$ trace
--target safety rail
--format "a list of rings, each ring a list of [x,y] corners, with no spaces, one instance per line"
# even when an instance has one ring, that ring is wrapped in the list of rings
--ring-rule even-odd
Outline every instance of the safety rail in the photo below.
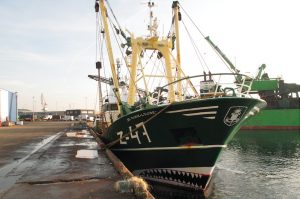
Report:
[[[233,73],[212,73],[208,74],[191,76],[188,76],[165,85],[161,87],[157,87],[150,97],[150,104],[154,104],[158,105],[163,104],[168,104],[169,102],[167,95],[168,91],[168,86],[172,84],[177,84],[180,82],[185,84],[183,91],[183,100],[202,99],[221,97],[235,96],[240,97],[253,97],[249,95],[252,85],[253,79],[247,75],[239,74],[242,78],[242,82],[235,82],[235,78],[237,74]],[[189,85],[193,85],[193,88],[189,87]],[[174,94],[178,97],[178,92]],[[178,99],[174,101],[179,101]]]

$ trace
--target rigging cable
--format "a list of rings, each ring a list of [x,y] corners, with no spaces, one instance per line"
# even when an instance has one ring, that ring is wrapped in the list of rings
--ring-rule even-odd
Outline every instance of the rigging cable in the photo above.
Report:
[[[199,61],[201,66],[202,66],[203,71],[205,71],[204,65],[208,70],[209,72],[209,68],[202,55],[199,49],[195,43],[195,42],[192,37],[185,24],[183,20],[182,19],[182,24],[183,24],[186,31],[192,44],[195,51],[197,57]]]
[[[158,85],[161,85],[163,78],[161,77]],[[162,67],[164,71],[163,70],[163,74],[167,74],[166,73],[165,67]],[[165,65],[162,60],[160,60],[161,66]],[[159,71],[159,68],[158,69]]]
[[[101,49],[100,45],[101,41],[101,34],[99,30],[100,30],[101,26],[100,24],[101,22],[99,15],[100,14],[96,14],[96,32],[95,30],[96,34],[96,49],[95,62],[96,64],[98,60],[99,61],[101,62]],[[99,96],[99,92],[100,92],[99,88],[97,85],[96,101],[95,105],[95,109],[96,111],[97,101],[100,103],[100,100],[103,100],[101,99],[97,100]],[[99,114],[101,110],[99,103]],[[99,82],[100,80],[100,76],[98,80]],[[100,85],[101,87],[101,83],[99,83]],[[98,13],[100,12],[95,12]]]
[[[98,49],[99,45],[98,41],[100,40],[98,37],[98,35],[99,31],[98,33],[99,28],[99,24],[98,26],[99,21],[99,17],[96,13],[96,31],[95,32],[96,36],[95,37],[96,43],[95,62],[96,62],[99,60],[97,59],[98,55]]]
[[[121,53],[122,57],[125,62],[127,67],[126,67],[128,71],[129,75],[130,78],[133,83],[134,81],[132,80],[134,80],[132,76],[131,75],[130,71],[129,70],[129,66],[128,68],[127,63],[125,59],[124,52],[123,54],[121,47],[119,46],[121,46],[117,38],[116,34],[114,30],[112,30],[114,36],[117,43],[117,45]],[[110,21],[110,17],[107,16],[108,19],[111,26],[112,28],[113,26],[113,24],[111,20]],[[142,99],[139,92],[137,92],[139,99],[142,100]],[[136,91],[138,91],[137,85],[134,83],[134,88],[135,86]]]
[[[99,94],[98,96],[99,92],[99,87],[97,86],[96,98],[95,99],[94,110],[98,109],[97,108],[97,104],[98,98]]]
[[[205,36],[198,27],[188,14],[179,2],[180,7],[184,12],[193,24],[199,32],[203,37],[204,39],[205,37]]]
[[[120,30],[122,30],[122,29],[113,11],[108,1],[106,0],[105,0],[107,4],[107,5],[111,12]]]
[[[181,8],[187,16],[192,23],[196,28],[198,31],[206,41],[206,37],[195,23],[185,10],[182,6],[180,2],[179,4]],[[233,73],[234,73],[232,70],[224,60],[221,56],[216,50],[217,49],[215,49],[210,45],[208,45],[212,48],[213,48],[214,51],[225,65],[229,70],[230,71]]]
[[[153,63],[153,66],[150,73],[152,76],[152,74],[156,74],[158,72],[154,73],[154,68],[157,68],[158,71],[157,63],[156,64],[157,59],[153,62],[152,58],[154,54],[156,51],[153,51],[149,58],[149,59],[145,65],[145,67],[147,66],[151,59]],[[150,85],[149,88],[151,88],[152,90],[154,82],[154,78],[151,79],[151,78],[149,78],[147,84],[149,85]],[[152,82],[151,86],[150,83],[150,79],[152,81]],[[148,55],[147,53],[144,54]]]
[[[102,20],[100,20],[100,28],[98,28],[98,30],[101,32],[97,33],[101,36],[99,36],[99,40],[100,40],[98,44],[99,46],[99,52],[100,60],[103,64],[103,67],[104,77],[107,77],[106,73],[106,69],[104,59],[104,54],[103,49],[105,38],[104,40],[105,35],[104,32],[103,32],[99,30],[102,30],[103,28]],[[108,86],[109,85],[105,84],[106,98],[109,99],[109,91]],[[102,35],[103,39],[101,41],[100,39]],[[100,82],[100,79],[99,80]]]

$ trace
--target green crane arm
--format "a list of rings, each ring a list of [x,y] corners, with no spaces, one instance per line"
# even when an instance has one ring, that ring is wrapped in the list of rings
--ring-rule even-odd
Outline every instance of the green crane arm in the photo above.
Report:
[[[260,80],[262,78],[263,72],[266,67],[265,63],[264,65],[263,63],[258,69],[258,73],[256,77],[255,78],[256,80]]]
[[[235,73],[239,74],[240,71],[237,69],[236,68],[233,64],[227,57],[219,48],[219,47],[214,44],[209,37],[208,35],[207,37],[204,38],[208,41],[208,42],[217,52],[224,60],[230,67]],[[237,82],[240,83],[242,82],[242,79],[241,75],[238,75],[235,77]]]

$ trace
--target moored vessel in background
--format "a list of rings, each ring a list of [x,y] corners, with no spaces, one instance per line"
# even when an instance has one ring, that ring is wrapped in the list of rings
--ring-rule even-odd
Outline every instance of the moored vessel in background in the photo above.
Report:
[[[112,78],[102,77],[98,73],[98,80],[111,85],[111,92],[107,91],[106,100],[101,109],[100,130],[99,135],[106,145],[125,165],[133,173],[149,181],[153,181],[181,187],[202,190],[206,190],[212,176],[215,165],[221,151],[237,132],[244,121],[259,112],[267,104],[264,100],[252,98],[249,94],[249,89],[245,90],[247,76],[240,75],[242,84],[233,84],[237,74],[227,73],[206,73],[202,75],[186,76],[181,65],[179,31],[179,23],[182,19],[179,2],[174,1],[172,5],[173,16],[171,29],[166,37],[159,37],[157,31],[157,20],[154,16],[152,9],[154,5],[153,1],[148,2],[150,20],[148,25],[149,35],[141,37],[136,37],[128,30],[129,36],[121,28],[109,4],[105,5],[104,0],[97,0],[95,7],[97,15],[98,33],[98,43],[101,47],[105,40],[108,53]],[[115,64],[110,33],[112,29],[126,66],[129,77],[121,78],[122,69],[119,61]],[[96,63],[98,69],[102,68],[103,56],[99,55],[101,60]],[[106,5],[110,8],[111,15],[109,15]],[[113,26],[109,29],[109,24]]]
[[[257,75],[254,77],[248,77],[244,81],[239,71],[235,66],[226,56],[212,41],[208,36],[205,38],[209,43],[223,59],[234,73],[236,73],[235,84],[243,84],[242,90],[250,90],[249,93],[253,96],[265,100],[267,103],[267,107],[261,111],[254,117],[252,117],[245,122],[241,128],[245,130],[300,130],[300,85],[293,83],[286,83],[280,78],[269,78],[269,75],[265,71],[266,66],[267,65],[263,64],[259,67]]]
[[[259,95],[259,97],[267,102],[267,107],[254,117],[253,117],[248,120],[243,124],[242,129],[249,130],[296,130],[300,131],[300,85],[293,83],[286,83],[280,78],[269,78],[268,74],[264,72],[266,66],[264,63],[259,69],[258,74],[253,81],[251,87],[251,93]]]

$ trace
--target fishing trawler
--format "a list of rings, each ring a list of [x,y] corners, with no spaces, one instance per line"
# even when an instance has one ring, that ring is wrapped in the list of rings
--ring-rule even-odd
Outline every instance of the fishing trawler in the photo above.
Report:
[[[134,174],[143,178],[148,181],[163,183],[171,185],[199,190],[206,190],[212,176],[219,154],[240,128],[241,124],[249,117],[256,114],[266,105],[265,101],[249,97],[243,85],[232,84],[235,73],[212,73],[208,72],[200,75],[187,76],[181,65],[179,30],[179,23],[182,19],[179,2],[174,1],[172,5],[172,25],[169,34],[165,37],[159,36],[157,32],[158,23],[153,13],[154,2],[148,2],[150,20],[148,25],[149,35],[138,37],[128,31],[123,31],[108,1],[96,0],[95,9],[97,17],[97,41],[99,48],[98,52],[103,52],[101,47],[106,45],[111,72],[111,77],[101,77],[100,72],[104,64],[103,55],[99,55],[99,61],[95,64],[98,69],[98,77],[100,93],[102,92],[100,82],[107,83],[111,88],[111,93],[107,90],[104,104],[102,100],[102,93],[100,99],[101,115],[99,135],[106,145],[124,164]],[[115,37],[115,44],[120,44],[118,49],[126,65],[125,70],[129,76],[121,78],[121,66],[120,61],[115,62],[111,38]],[[240,74],[245,81],[246,76]],[[114,32],[111,37],[110,30]]]

